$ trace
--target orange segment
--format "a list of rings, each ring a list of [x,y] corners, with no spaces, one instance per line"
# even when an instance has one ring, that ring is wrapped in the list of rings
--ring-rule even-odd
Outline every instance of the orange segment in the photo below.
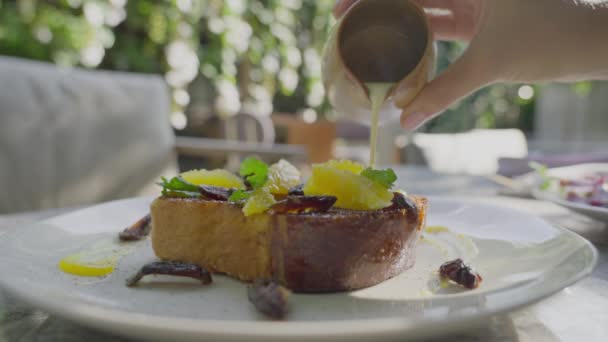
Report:
[[[365,168],[364,166],[359,163],[353,161],[347,160],[331,160],[326,163],[323,165],[336,169],[346,171],[348,171],[354,174],[360,174]]]
[[[255,190],[247,201],[243,208],[243,212],[245,216],[250,216],[256,214],[260,214],[266,212],[276,201],[274,197],[267,188],[263,187]]]
[[[107,275],[113,272],[117,263],[117,259],[111,258],[98,260],[88,261],[80,254],[76,254],[67,257],[61,260],[58,265],[63,272],[80,276],[87,276],[94,277]]]
[[[185,181],[195,185],[207,185],[227,188],[246,189],[241,178],[223,169],[217,169],[215,170],[193,170],[185,172],[180,175]]]
[[[329,162],[327,163],[314,165],[312,175],[304,187],[304,193],[307,195],[328,195],[337,197],[336,207],[358,210],[374,210],[384,208],[391,205],[393,193],[375,182],[367,178],[354,173],[353,170],[359,169],[354,162],[355,167],[345,166],[350,164],[341,162],[338,164]]]

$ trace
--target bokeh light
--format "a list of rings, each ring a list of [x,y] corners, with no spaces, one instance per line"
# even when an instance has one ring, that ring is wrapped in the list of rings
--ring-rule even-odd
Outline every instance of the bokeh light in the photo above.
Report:
[[[308,108],[304,110],[303,109],[302,116],[303,121],[310,124],[311,123],[315,123],[313,122],[317,121],[318,116],[317,112],[313,109],[312,108]]]
[[[521,99],[525,100],[529,100],[533,98],[534,96],[534,89],[532,86],[528,85],[524,85],[518,88],[518,95]]]

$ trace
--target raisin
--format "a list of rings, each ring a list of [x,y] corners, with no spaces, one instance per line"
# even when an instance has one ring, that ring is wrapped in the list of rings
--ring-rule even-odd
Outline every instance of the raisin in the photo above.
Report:
[[[132,225],[126,228],[121,232],[119,234],[119,239],[122,241],[136,241],[141,239],[145,237],[149,234],[151,227],[151,215],[147,214]]]
[[[333,196],[288,196],[287,198],[276,203],[270,208],[270,212],[274,214],[295,214],[315,212],[326,212],[334,205],[337,200],[337,198]]]
[[[473,289],[477,288],[482,280],[482,277],[473,270],[460,259],[454,259],[456,260],[449,261],[441,265],[439,271],[441,278],[446,278],[464,287],[469,289]]]
[[[223,201],[227,201],[234,191],[234,189],[205,185],[200,185],[199,190],[200,194],[206,198],[212,200]]]
[[[257,310],[269,317],[275,319],[281,319],[285,317],[288,311],[288,298],[290,294],[290,291],[277,283],[269,280],[256,280],[252,285],[248,286],[247,292],[249,301],[255,306]]]
[[[211,274],[205,269],[195,264],[180,262],[160,261],[158,262],[154,262],[144,265],[137,274],[127,280],[126,285],[130,287],[133,286],[146,275],[157,274],[188,277],[200,280],[202,284],[206,285],[212,282]]]

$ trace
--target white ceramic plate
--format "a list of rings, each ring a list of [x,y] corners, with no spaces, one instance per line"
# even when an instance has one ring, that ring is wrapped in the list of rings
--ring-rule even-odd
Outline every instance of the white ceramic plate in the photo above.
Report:
[[[604,208],[593,206],[587,204],[568,201],[562,198],[555,192],[541,190],[539,186],[542,181],[538,175],[533,173],[525,176],[529,183],[533,183],[532,194],[537,199],[550,201],[587,216],[603,221],[608,221],[608,208]],[[585,176],[600,172],[608,173],[608,163],[590,163],[564,167],[552,168],[548,170],[548,175],[554,177],[562,179],[579,179]]]
[[[85,325],[127,336],[161,340],[238,340],[243,339],[272,341],[337,340],[362,340],[429,336],[481,322],[495,314],[503,313],[539,300],[590,274],[597,261],[597,252],[586,240],[566,230],[519,211],[458,199],[430,198],[428,226],[441,225],[449,227],[449,232],[426,232],[419,245],[416,265],[399,276],[371,288],[348,293],[317,295],[293,295],[290,300],[291,310],[287,321],[279,322],[267,321],[248,303],[245,284],[217,275],[212,285],[204,287],[194,281],[164,277],[148,277],[136,288],[125,288],[124,281],[146,262],[154,260],[148,240],[125,246],[115,241],[117,232],[146,213],[150,199],[132,199],[100,205],[13,230],[0,236],[0,285],[8,291],[35,306]],[[121,260],[115,272],[104,278],[85,278],[68,275],[58,270],[57,263],[64,256],[99,245],[113,243],[118,251],[130,251]],[[461,256],[477,269],[484,279],[480,288],[472,291],[440,286],[436,270],[442,262]]]

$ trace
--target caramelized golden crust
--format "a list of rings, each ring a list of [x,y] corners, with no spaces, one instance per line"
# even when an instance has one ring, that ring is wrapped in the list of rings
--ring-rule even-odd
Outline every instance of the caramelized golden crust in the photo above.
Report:
[[[152,220],[152,247],[160,259],[191,262],[207,268],[211,271],[224,273],[245,281],[252,281],[258,278],[274,278],[295,292],[327,292],[357,289],[373,285],[395,276],[413,265],[415,258],[415,245],[425,224],[427,201],[421,197],[409,197],[417,208],[362,211],[333,209],[326,213],[310,214],[264,214],[245,217],[239,208],[231,203],[191,199],[161,198],[154,200],[151,208]]]
[[[189,262],[197,264],[213,272],[225,273],[242,280],[249,281],[262,277],[270,278],[270,258],[268,244],[269,239],[270,215],[256,215],[249,217],[245,217],[240,208],[235,205],[225,202],[190,199],[166,198],[160,197],[151,204],[152,226],[151,238],[153,250],[159,258],[165,260]]]

